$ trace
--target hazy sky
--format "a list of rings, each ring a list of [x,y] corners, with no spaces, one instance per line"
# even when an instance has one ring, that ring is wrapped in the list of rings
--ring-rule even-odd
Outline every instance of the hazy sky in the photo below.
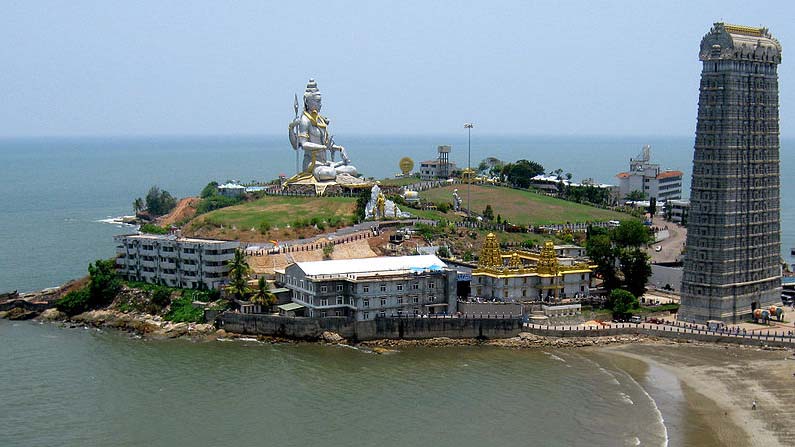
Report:
[[[567,2],[439,1],[362,2],[312,1],[134,1],[65,1],[51,2],[3,0],[0,7],[0,136],[215,134],[283,134],[292,116],[293,93],[302,93],[309,77],[315,78],[324,97],[324,111],[332,120],[335,134],[458,133],[470,119],[483,134],[610,135],[693,135],[701,64],[698,60],[699,41],[715,21],[768,26],[784,47],[783,64],[779,67],[782,137],[795,136],[795,58],[795,1],[571,1]]]

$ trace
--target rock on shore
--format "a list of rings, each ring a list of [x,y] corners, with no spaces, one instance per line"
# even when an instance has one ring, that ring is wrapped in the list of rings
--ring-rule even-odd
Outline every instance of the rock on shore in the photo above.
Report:
[[[540,336],[524,332],[515,337],[503,339],[490,339],[482,340],[469,338],[465,339],[454,339],[445,337],[416,340],[397,340],[387,339],[367,341],[359,343],[363,346],[372,347],[395,347],[418,346],[436,347],[449,346],[490,346],[514,348],[544,348],[548,347],[561,348],[569,348],[593,346],[601,346],[613,344],[623,344],[661,342],[655,338],[635,335],[625,335],[598,337],[569,337],[561,338]]]
[[[160,317],[148,314],[126,313],[113,310],[95,310],[73,316],[69,321],[96,327],[105,327],[136,332],[152,338],[174,338],[186,336],[193,337],[203,337],[214,335],[216,330],[212,324],[188,323],[183,322],[177,323],[164,320]]]

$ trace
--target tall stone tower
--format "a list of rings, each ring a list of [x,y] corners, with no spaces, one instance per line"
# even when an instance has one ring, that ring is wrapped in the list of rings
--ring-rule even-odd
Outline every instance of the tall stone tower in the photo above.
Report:
[[[699,57],[703,64],[700,87],[691,192],[691,206],[686,247],[679,318],[686,321],[704,322],[708,320],[739,322],[756,308],[780,302],[781,284],[780,247],[779,114],[777,66],[781,61],[781,46],[765,28],[760,28],[716,23],[702,40]]]

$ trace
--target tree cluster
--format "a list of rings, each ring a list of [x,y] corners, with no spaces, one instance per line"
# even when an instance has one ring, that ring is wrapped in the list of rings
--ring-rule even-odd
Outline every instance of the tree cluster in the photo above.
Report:
[[[506,177],[508,182],[515,187],[526,188],[530,186],[533,177],[544,174],[544,169],[542,165],[536,162],[523,159],[512,163],[505,164],[501,170],[501,174]]]
[[[164,190],[160,190],[158,186],[152,186],[149,190],[145,198],[145,200],[140,198],[135,199],[133,203],[133,208],[136,213],[144,209],[152,216],[161,216],[168,213],[176,207],[177,200],[169,192]]]
[[[106,306],[111,303],[121,289],[121,281],[116,272],[115,262],[114,258],[109,260],[98,260],[94,263],[89,265],[88,269],[89,275],[89,281],[87,286],[77,290],[69,292],[62,298],[56,302],[56,308],[68,315],[75,315],[93,309]]]
[[[637,297],[642,296],[646,290],[645,286],[651,274],[651,267],[649,257],[642,249],[651,241],[651,236],[648,228],[639,221],[628,220],[622,222],[618,227],[610,229],[596,228],[589,228],[586,248],[588,256],[597,264],[596,273],[603,278],[605,288],[610,291],[622,287]]]

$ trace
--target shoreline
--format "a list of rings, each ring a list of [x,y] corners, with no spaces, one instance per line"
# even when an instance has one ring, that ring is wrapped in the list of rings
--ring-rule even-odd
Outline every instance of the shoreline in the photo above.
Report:
[[[642,363],[676,377],[681,393],[684,397],[688,419],[694,419],[706,426],[707,432],[698,435],[717,440],[721,446],[778,446],[791,445],[795,437],[795,430],[787,428],[787,423],[795,413],[795,386],[792,374],[795,367],[791,352],[785,349],[767,349],[724,345],[694,344],[685,348],[671,344],[659,344],[654,346],[639,344],[631,345],[625,344],[599,348],[594,351],[600,354],[614,355]],[[751,410],[752,401],[757,401],[757,410]],[[634,377],[640,382],[644,377]]]

